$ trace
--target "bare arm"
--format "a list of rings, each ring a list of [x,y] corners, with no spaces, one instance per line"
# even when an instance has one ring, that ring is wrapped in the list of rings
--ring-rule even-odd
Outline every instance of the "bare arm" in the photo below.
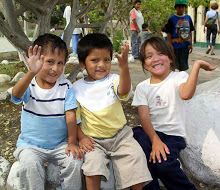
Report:
[[[84,134],[80,127],[80,125],[77,125],[78,130],[78,134],[79,144],[80,148],[87,152],[92,151],[94,150],[94,146],[95,142],[92,138],[89,137]]]
[[[218,34],[220,34],[220,18],[216,19],[218,20],[218,28],[219,26]]]
[[[179,88],[179,92],[180,96],[183,100],[187,100],[192,98],[195,92],[197,83],[198,75],[200,67],[201,68],[207,71],[211,71],[217,68],[217,66],[213,67],[208,63],[204,61],[200,60],[196,60],[194,64],[191,71],[189,76],[186,82],[186,83],[181,84]]]
[[[170,47],[173,49],[172,40],[172,38],[171,33],[167,33],[167,36]]]
[[[193,50],[193,47],[192,42],[193,44],[192,39],[192,32],[190,32],[190,37],[191,41],[189,51],[190,54]]]
[[[122,53],[119,55],[117,54],[115,55],[118,60],[119,64],[120,75],[120,79],[118,89],[118,93],[121,95],[125,95],[129,93],[130,92],[131,84],[131,80],[129,71],[128,62],[128,58],[129,46],[127,44],[123,44],[122,48],[121,46]]]
[[[206,16],[206,18],[204,22],[204,30],[203,28],[204,32],[205,34],[205,27],[207,23],[208,19],[208,16]]]
[[[140,30],[138,25],[136,21],[136,19],[134,19],[132,20],[138,33],[140,33]]]
[[[161,162],[161,154],[162,156],[164,161],[168,160],[166,154],[170,154],[168,147],[163,143],[155,131],[152,124],[150,119],[150,115],[148,106],[142,105],[143,106],[138,106],[138,110],[141,121],[142,128],[149,137],[152,144],[152,151],[150,155],[150,162],[153,161],[153,163],[156,163],[156,158],[160,164]]]
[[[66,124],[67,124],[68,136],[68,147],[66,149],[66,153],[69,157],[71,151],[73,155],[73,158],[75,158],[76,154],[78,159],[82,159],[84,154],[84,153],[77,145],[77,130],[76,117],[75,110],[69,110],[65,112]]]
[[[31,81],[35,75],[39,72],[43,65],[43,55],[40,55],[41,47],[39,47],[36,45],[33,49],[32,46],[28,49],[28,52],[29,58],[26,56],[24,52],[23,51],[23,55],[28,64],[30,69],[23,78],[16,83],[12,90],[12,94],[17,98],[21,98],[22,97],[24,93],[27,89]]]

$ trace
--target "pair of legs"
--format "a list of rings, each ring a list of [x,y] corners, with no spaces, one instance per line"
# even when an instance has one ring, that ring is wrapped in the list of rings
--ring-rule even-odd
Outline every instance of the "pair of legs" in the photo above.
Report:
[[[151,176],[147,167],[147,163],[146,158],[143,151],[140,146],[137,142],[133,137],[133,133],[131,127],[125,126],[121,131],[117,133],[114,137],[106,139],[101,139],[93,138],[96,142],[94,151],[87,152],[84,157],[84,163],[82,167],[83,172],[86,177],[86,182],[87,190],[99,190],[100,186],[101,176],[104,176],[108,181],[110,174],[109,169],[109,165],[110,159],[112,162],[116,186],[115,189],[124,189],[130,187],[134,190],[138,190],[143,188],[143,183],[148,182],[152,180]]]
[[[178,49],[174,49],[175,57],[176,70],[177,69],[180,71],[184,71],[188,69],[189,69],[188,63],[189,53],[189,49],[188,45],[187,45],[183,47]]]
[[[45,186],[45,165],[44,167],[45,162],[50,162],[60,167],[60,174],[59,176],[62,190],[73,190],[73,186],[75,190],[81,190],[82,186],[81,177],[81,169],[82,161],[75,159],[73,159],[72,155],[68,157],[65,153],[65,150],[67,146],[67,143],[63,143],[59,145],[59,146],[52,150],[48,150],[34,147],[32,146],[20,147],[15,151],[14,156],[19,159],[20,165],[19,174],[21,189],[24,190],[41,190],[45,189],[44,184]]]
[[[206,37],[208,50],[207,49],[206,53],[207,55],[210,51],[211,49],[211,55],[214,55],[214,51],[216,38],[217,32],[217,24],[213,24],[215,25],[211,28],[207,28],[207,33]],[[210,41],[211,33],[212,35],[212,45],[211,47]]]
[[[72,36],[72,49],[74,54],[77,54],[77,47],[80,35],[81,34],[72,34],[71,38]],[[61,37],[62,40],[63,38],[64,32]]]
[[[190,182],[188,178],[180,167],[180,163],[178,159],[180,151],[185,148],[186,144],[185,145],[185,141],[182,137],[176,136],[167,135],[163,133],[159,132],[157,132],[157,133],[160,138],[168,147],[170,151],[170,155],[167,154],[167,161],[162,161],[162,163],[155,162],[157,163],[153,164],[152,162],[148,162],[148,166],[150,171],[153,178],[153,181],[144,187],[143,190],[160,190],[158,179],[160,179],[168,190],[196,190],[195,186]],[[147,161],[149,161],[150,154],[152,149],[152,145],[150,140],[148,136],[146,134],[141,127],[137,127],[133,128],[134,133],[134,137],[139,143],[144,151],[147,158]]]
[[[140,58],[139,57],[139,48],[141,43],[140,41],[140,37],[138,36],[138,32],[134,30],[131,30],[132,40],[132,56],[136,59]]]

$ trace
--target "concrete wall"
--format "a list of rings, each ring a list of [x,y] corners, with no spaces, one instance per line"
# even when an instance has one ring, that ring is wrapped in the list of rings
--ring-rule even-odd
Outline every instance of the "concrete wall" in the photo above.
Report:
[[[203,32],[204,23],[206,12],[205,8],[204,6],[200,6],[197,8],[192,8],[191,6],[189,7],[188,8],[188,13],[191,17],[195,28],[195,32],[193,32],[193,42],[197,42],[194,44],[197,46],[203,47],[207,47],[206,42],[206,33]],[[220,39],[218,35],[217,34],[216,43],[216,48],[219,49],[220,49]],[[216,0],[216,2],[220,5],[220,0]],[[217,11],[220,12],[220,6],[219,8]]]

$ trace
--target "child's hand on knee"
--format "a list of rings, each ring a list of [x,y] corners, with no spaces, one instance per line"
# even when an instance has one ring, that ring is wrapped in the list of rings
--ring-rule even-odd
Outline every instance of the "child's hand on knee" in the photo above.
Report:
[[[82,138],[79,142],[79,144],[80,148],[84,150],[85,152],[89,152],[94,150],[94,146],[95,142],[93,139],[86,136],[87,137]]]
[[[162,156],[164,161],[168,160],[167,159],[167,158],[166,154],[170,154],[169,148],[159,139],[158,139],[156,140],[152,143],[152,150],[150,154],[150,157],[149,162],[152,162],[153,160],[153,164],[154,162],[155,164],[157,159],[159,163],[163,162],[161,160],[161,156]]]
[[[84,152],[81,148],[74,144],[69,144],[65,151],[68,156],[70,156],[70,152],[72,152],[73,158],[75,159],[77,155],[77,157],[80,161],[81,159],[82,161],[83,155],[84,157]]]

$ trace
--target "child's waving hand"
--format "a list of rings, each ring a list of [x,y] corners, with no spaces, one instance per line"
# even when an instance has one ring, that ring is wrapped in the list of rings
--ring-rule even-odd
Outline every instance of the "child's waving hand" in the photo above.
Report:
[[[115,54],[115,56],[118,60],[119,67],[123,67],[123,66],[128,64],[128,59],[129,45],[125,43],[124,43],[122,47],[121,45],[121,49],[122,51],[120,55],[119,54]]]
[[[41,46],[35,45],[34,48],[31,46],[29,47],[28,52],[28,57],[26,56],[24,52],[22,52],[23,55],[28,64],[31,71],[35,74],[37,74],[39,72],[43,65],[44,57],[43,55],[40,55],[41,50]]]

